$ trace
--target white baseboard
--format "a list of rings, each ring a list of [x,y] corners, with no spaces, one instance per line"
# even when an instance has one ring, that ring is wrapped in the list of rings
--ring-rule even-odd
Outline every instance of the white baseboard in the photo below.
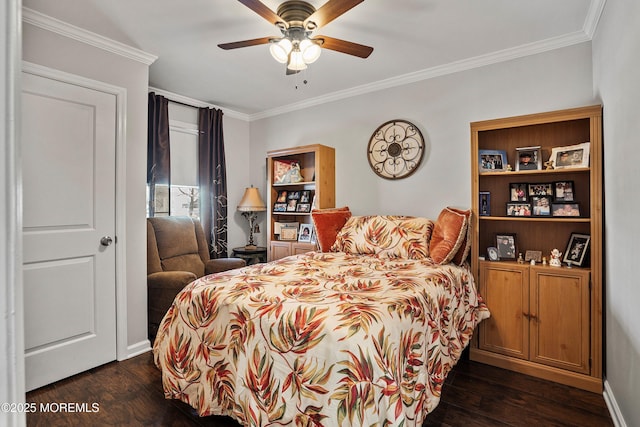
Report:
[[[152,350],[150,341],[147,339],[132,345],[127,346],[127,353],[126,358],[121,360],[128,359],[134,357]]]
[[[609,410],[614,426],[619,427],[628,427],[623,417],[614,395],[612,390],[607,380],[605,378],[604,385],[604,389],[603,396],[606,404]]]

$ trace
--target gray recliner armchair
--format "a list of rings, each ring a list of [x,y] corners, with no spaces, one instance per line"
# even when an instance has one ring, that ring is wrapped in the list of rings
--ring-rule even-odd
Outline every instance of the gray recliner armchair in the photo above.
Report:
[[[247,264],[243,259],[235,258],[228,258],[210,259],[209,251],[202,226],[198,220],[187,217],[155,217],[147,219],[147,269],[149,338],[153,340],[157,332],[160,322],[170,307],[176,295],[188,284],[194,280],[205,275],[243,267]]]

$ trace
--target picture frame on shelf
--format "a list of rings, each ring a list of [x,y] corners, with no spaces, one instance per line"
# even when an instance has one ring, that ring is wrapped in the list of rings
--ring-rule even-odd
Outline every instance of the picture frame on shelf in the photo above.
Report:
[[[284,203],[286,204],[289,192],[287,191],[289,190],[281,190],[277,192],[276,203]]]
[[[574,181],[557,181],[553,183],[554,193],[554,202],[574,202]]]
[[[312,229],[310,241],[311,244],[317,245],[317,236],[316,231],[314,226]]]
[[[289,212],[296,212],[297,200],[298,199],[289,199],[286,204],[286,211]]]
[[[310,203],[311,201],[311,196],[310,198],[311,192],[310,190],[303,190],[300,192],[300,196],[299,203]]]
[[[525,202],[508,202],[506,205],[506,216],[513,217],[511,216],[518,217],[531,217],[532,213],[531,203]]]
[[[303,242],[310,243],[313,229],[313,226],[310,224],[300,224],[300,226],[298,234],[298,242]]]
[[[554,192],[554,188],[553,183],[549,182],[550,183],[528,183],[528,197],[537,196],[553,196]]]
[[[526,250],[525,253],[525,262],[531,262],[529,261],[533,260],[536,262],[541,262],[542,260],[542,251],[536,250]]]
[[[311,204],[309,203],[298,203],[296,207],[296,212],[307,213],[309,213],[311,210]]]
[[[298,230],[298,226],[282,226],[280,230],[279,240],[288,241],[296,241],[298,237],[297,234]]]
[[[542,165],[541,146],[532,146],[530,147],[526,147],[516,148],[516,160],[515,169],[516,171],[535,170],[542,170]]]
[[[497,172],[506,171],[508,163],[506,152],[505,150],[485,150],[482,149],[478,150],[479,166],[479,172]]]
[[[549,161],[553,161],[553,165],[554,169],[579,168],[585,168],[589,167],[590,142],[583,143],[569,146],[553,147],[551,153]]]
[[[481,191],[479,194],[479,204],[478,211],[480,216],[491,216],[491,197],[490,192],[485,191]]]
[[[277,213],[282,212],[286,212],[287,210],[287,203],[281,203],[277,202],[274,204],[273,211],[273,212]]]
[[[490,261],[499,261],[500,259],[499,254],[498,256],[498,251],[497,247],[493,247],[493,246],[487,248],[487,259]]]
[[[528,192],[527,183],[509,183],[510,199],[511,202],[524,202],[528,201]]]
[[[291,160],[279,159],[273,161],[273,184],[288,184],[302,182],[303,180],[300,169],[300,164],[298,160]]]
[[[551,216],[552,196],[531,196],[532,212],[533,216]]]
[[[578,233],[571,233],[567,246],[564,253],[563,261],[571,266],[583,267],[587,265],[590,240],[590,235]]]
[[[291,199],[299,200],[300,198],[300,191],[292,190],[293,191],[289,191],[289,193],[287,197],[287,200],[293,200]]]
[[[580,217],[581,215],[579,203],[575,202],[568,203],[552,203],[551,209],[553,217]]]
[[[517,252],[516,237],[516,233],[496,233],[496,246],[498,255],[500,260],[515,260]]]

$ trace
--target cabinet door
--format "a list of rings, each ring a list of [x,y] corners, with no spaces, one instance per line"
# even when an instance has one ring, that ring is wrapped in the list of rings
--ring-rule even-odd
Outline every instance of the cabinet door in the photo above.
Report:
[[[306,253],[315,250],[315,245],[314,245],[307,243],[292,243],[292,251],[291,249],[292,255],[296,255]]]
[[[270,241],[270,248],[269,261],[273,261],[291,255],[291,246],[290,242],[276,241]]]
[[[582,373],[590,373],[589,360],[590,342],[589,338],[590,324],[590,305],[589,282],[590,275],[588,270],[546,267],[531,267],[531,360],[540,363]]]
[[[529,309],[529,266],[512,263],[492,262],[485,261],[480,263],[480,291],[491,313],[491,317],[480,324],[479,339],[479,345],[481,349],[523,359],[528,359],[529,353],[529,321],[527,317]]]

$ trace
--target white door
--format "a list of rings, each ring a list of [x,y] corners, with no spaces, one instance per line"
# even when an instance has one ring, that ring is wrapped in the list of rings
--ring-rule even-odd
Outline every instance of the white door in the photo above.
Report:
[[[23,72],[21,132],[23,191],[23,234],[26,390],[31,390],[113,360],[116,356],[115,213],[116,96],[68,82]]]

